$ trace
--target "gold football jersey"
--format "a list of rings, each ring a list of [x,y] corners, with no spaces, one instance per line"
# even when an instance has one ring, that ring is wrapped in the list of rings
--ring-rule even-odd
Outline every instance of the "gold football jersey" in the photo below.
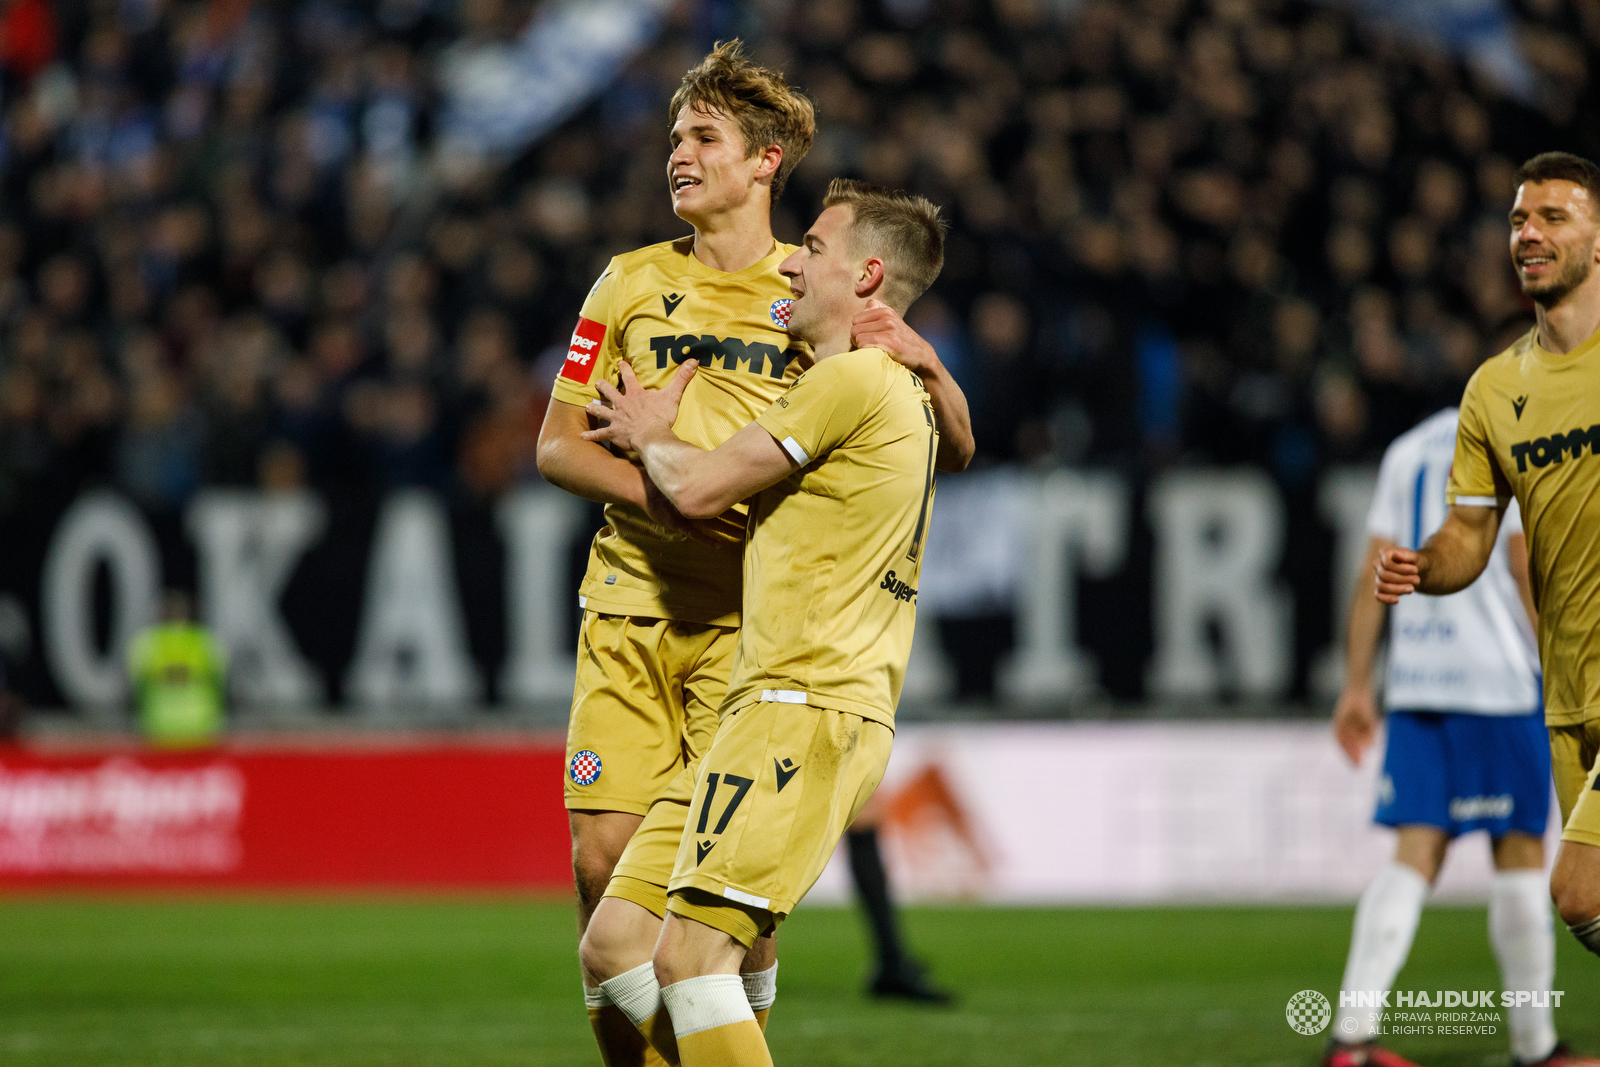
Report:
[[[587,297],[552,394],[555,399],[582,407],[598,397],[598,381],[620,382],[619,361],[627,359],[641,385],[655,390],[666,386],[683,362],[695,357],[700,367],[685,393],[674,428],[679,438],[711,450],[762,413],[810,364],[809,349],[786,334],[791,289],[776,269],[794,247],[776,243],[771,253],[744,271],[725,273],[704,265],[693,255],[693,238],[682,238],[614,257]],[[587,608],[598,612],[732,626],[739,625],[742,546],[746,520],[742,505],[720,522],[728,544],[715,549],[655,523],[640,509],[611,503],[605,510],[606,525],[595,536],[580,593]]]
[[[937,435],[931,403],[919,380],[881,350],[867,347],[818,361],[757,420],[801,467],[751,501],[751,531],[744,558],[744,618],[723,713],[760,700],[799,703],[857,714],[891,727],[911,648],[918,581],[933,499]]]
[[[1528,545],[1532,588],[1539,621],[1539,649],[1544,678],[1546,720],[1549,725],[1567,725],[1600,717],[1600,454],[1600,331],[1569,353],[1558,356],[1539,347],[1535,329],[1479,368],[1466,386],[1446,501],[1455,505],[1503,506],[1514,496],[1519,504]]]

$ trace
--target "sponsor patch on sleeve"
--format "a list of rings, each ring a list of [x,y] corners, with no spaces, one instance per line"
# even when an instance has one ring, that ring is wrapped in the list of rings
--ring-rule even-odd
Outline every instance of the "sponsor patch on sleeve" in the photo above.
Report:
[[[603,324],[581,316],[572,336],[567,356],[560,373],[562,377],[584,385],[590,382],[598,352],[604,339],[607,327]]]

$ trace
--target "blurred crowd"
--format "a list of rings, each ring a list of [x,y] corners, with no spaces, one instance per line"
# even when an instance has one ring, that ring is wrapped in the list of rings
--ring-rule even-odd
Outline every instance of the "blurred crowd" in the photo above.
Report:
[[[201,485],[312,486],[338,493],[416,486],[479,502],[533,478],[536,432],[579,304],[610,254],[683,234],[666,195],[666,98],[716,37],[739,36],[816,100],[822,132],[774,217],[780,238],[796,240],[830,178],[844,173],[922,192],[947,207],[954,225],[944,276],[910,316],[970,392],[982,460],[1033,464],[1255,462],[1300,485],[1328,462],[1368,459],[1419,416],[1455,399],[1474,366],[1525,327],[1529,316],[1508,269],[1506,216],[1515,164],[1548,147],[1594,153],[1578,116],[1594,103],[1587,75],[1600,35],[1595,5],[1522,0],[1518,36],[1539,88],[1521,101],[1445,53],[1381,36],[1341,9],[1294,0],[1088,0],[683,0],[659,36],[595,101],[520,156],[423,197],[444,79],[453,63],[514,39],[537,9],[526,0],[5,0],[0,22],[0,514],[66,500],[86,483],[111,482],[152,510],[173,512]]]

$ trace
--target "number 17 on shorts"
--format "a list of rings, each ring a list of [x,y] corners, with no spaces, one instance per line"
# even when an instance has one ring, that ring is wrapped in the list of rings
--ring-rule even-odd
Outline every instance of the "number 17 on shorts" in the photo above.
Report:
[[[796,704],[761,702],[726,717],[702,765],[675,865],[671,889],[693,888],[781,915],[791,910],[820,874],[844,830],[880,780],[887,763],[892,734],[886,726],[854,714]]]

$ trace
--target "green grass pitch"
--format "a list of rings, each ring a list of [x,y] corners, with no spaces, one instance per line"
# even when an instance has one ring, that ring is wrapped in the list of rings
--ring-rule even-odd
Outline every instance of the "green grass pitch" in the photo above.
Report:
[[[508,898],[71,898],[0,898],[0,1062],[11,1067],[245,1067],[379,1067],[597,1064],[575,972],[571,906],[561,901]],[[861,921],[849,910],[802,909],[782,928],[780,994],[769,1039],[777,1063],[818,1067],[866,1065],[1311,1065],[1323,1038],[1299,1036],[1285,1024],[1285,1001],[1303,987],[1335,994],[1352,916],[1349,908],[1017,909],[912,909],[905,914],[910,942],[963,997],[959,1008],[940,1011],[870,1003],[859,993],[866,963]],[[1400,989],[1498,987],[1482,909],[1436,908],[1427,911]],[[1600,1051],[1600,963],[1558,929],[1558,1028],[1582,1049]],[[1496,1037],[1406,1037],[1389,1044],[1426,1065],[1506,1064],[1504,1031]]]

